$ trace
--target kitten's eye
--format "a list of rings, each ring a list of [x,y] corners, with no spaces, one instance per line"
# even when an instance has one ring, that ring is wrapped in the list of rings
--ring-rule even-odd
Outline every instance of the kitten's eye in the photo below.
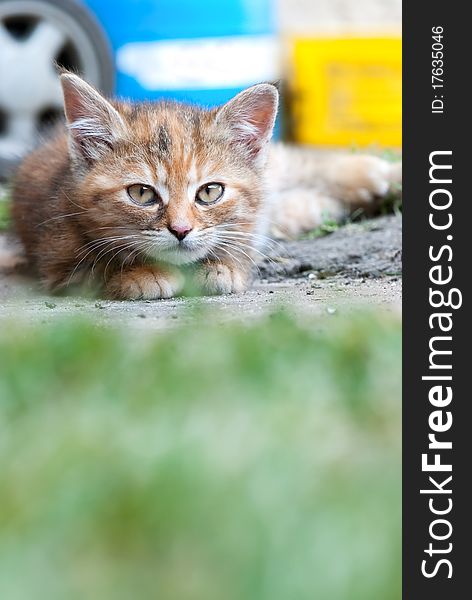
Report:
[[[143,206],[149,206],[158,203],[160,199],[156,191],[152,187],[144,185],[138,184],[127,187],[128,196],[137,204]]]
[[[202,204],[212,204],[219,200],[223,196],[224,190],[224,186],[219,183],[209,183],[205,184],[199,188],[196,194],[196,201]]]

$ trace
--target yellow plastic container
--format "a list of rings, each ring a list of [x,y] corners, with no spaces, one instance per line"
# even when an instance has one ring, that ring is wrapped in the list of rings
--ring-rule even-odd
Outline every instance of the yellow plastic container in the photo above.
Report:
[[[349,37],[337,38],[295,39],[292,44],[292,69],[290,85],[292,100],[292,126],[295,140],[302,143],[342,146],[355,146],[378,145],[394,147],[401,146],[401,37],[371,37],[367,38]]]

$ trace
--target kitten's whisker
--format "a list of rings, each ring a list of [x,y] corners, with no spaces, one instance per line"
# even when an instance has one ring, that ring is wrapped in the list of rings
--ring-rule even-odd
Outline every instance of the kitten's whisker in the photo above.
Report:
[[[93,252],[93,249],[83,256],[75,266],[70,274],[66,284],[66,287],[70,285],[72,278],[80,266],[91,252]]]
[[[95,257],[94,265],[100,260],[107,254],[115,249],[129,246],[133,245],[131,241],[125,241],[131,239],[138,237],[136,236],[125,236],[120,240],[115,240],[111,243],[115,244],[118,241],[124,241],[124,244],[117,246],[114,245],[110,248],[108,250],[106,246],[100,250],[96,258]],[[93,271],[93,266],[92,269]]]
[[[131,236],[113,236],[101,238],[97,240],[93,240],[88,242],[82,246],[77,250],[77,255],[91,248],[96,250],[102,245],[106,245],[107,243],[114,242],[118,242],[126,239],[130,239],[134,237],[138,238],[140,236],[129,235]]]
[[[249,231],[240,230],[236,229],[234,230],[229,228],[233,228],[236,226],[242,226],[246,223],[231,223],[229,224],[223,224],[212,227],[212,229],[218,230],[223,229],[230,229],[231,233],[233,233],[250,236],[263,240],[269,243],[273,243],[279,245],[283,247],[281,244],[269,236],[265,234]]]
[[[130,231],[130,227],[124,226],[100,226],[102,227],[97,227],[86,231],[85,233],[88,234],[96,231],[108,229],[119,230],[125,230]]]
[[[207,227],[210,228],[221,229],[226,228],[230,228],[248,226],[256,227],[257,225],[257,221],[253,221],[255,222],[233,222],[211,226]],[[267,222],[272,224],[276,224],[276,222],[264,217],[264,221],[268,221]]]
[[[78,257],[85,252],[92,250],[92,251],[97,249],[101,246],[116,240],[116,238],[98,238],[100,239],[90,241],[86,243],[79,247],[76,251],[76,256]]]
[[[99,242],[108,241],[122,236],[106,236],[104,237],[100,237],[89,241],[85,243],[77,249],[77,251],[81,250],[81,249]]]
[[[252,222],[241,222],[231,221],[231,222],[210,226],[207,228],[222,228],[238,226],[253,225],[256,223]]]
[[[73,201],[68,195],[63,188],[62,188],[61,192],[63,193],[67,200],[73,204],[75,206],[86,212],[87,210],[86,208]]]
[[[231,259],[235,261],[244,269],[244,266],[238,258],[228,250],[225,248],[221,246],[218,246],[218,249],[224,252],[229,255]],[[217,259],[221,262],[221,258]]]
[[[135,252],[141,252],[140,246],[144,242],[138,242],[138,245],[134,242],[127,242],[119,246],[111,248],[107,250],[102,254],[102,258],[111,251],[116,250],[116,251],[108,261],[105,267],[103,274],[105,280],[108,268],[111,263],[121,252],[125,252],[127,249],[131,249],[131,251],[121,262],[121,268],[120,272],[122,273],[124,267],[130,256]],[[97,258],[92,265],[92,274],[97,262]]]
[[[217,248],[223,249],[223,245],[226,248],[230,248],[242,254],[247,257],[252,264],[258,269],[258,272],[260,272],[259,268],[257,264],[252,257],[248,254],[239,246],[232,243],[226,242],[222,242],[222,241],[218,244]],[[242,262],[238,261],[241,266],[242,267],[243,267]]]
[[[99,240],[93,240],[92,243],[96,243],[96,246],[92,245],[92,247],[88,249],[86,247],[83,251],[85,254],[79,261],[75,266],[70,275],[67,281],[66,287],[70,284],[72,278],[80,266],[86,259],[90,254],[97,250],[100,246],[104,246],[106,248],[109,244],[113,243],[118,240],[107,238],[103,238]],[[79,257],[81,252],[80,251],[83,247],[82,245],[77,251],[77,257]],[[93,267],[95,266],[98,257],[96,257],[94,261],[92,269],[93,274]],[[87,246],[88,244],[83,245]]]
[[[102,249],[120,240],[101,240],[101,241],[94,244],[93,244],[87,248],[85,248],[76,254],[78,258],[83,254],[85,253],[84,257],[82,258],[85,258],[94,252],[100,251],[100,249]]]
[[[140,255],[138,254],[143,254],[143,246],[144,242],[141,242],[138,247],[133,247],[129,246],[131,249],[127,255],[121,262],[120,274],[120,278],[122,278],[124,269],[129,261],[129,265],[132,265],[136,259]],[[108,266],[111,261],[116,255],[114,255],[107,264],[104,271],[103,277],[106,281],[107,278],[107,272]],[[119,251],[124,251],[124,249]]]
[[[213,258],[219,262],[221,262],[221,258],[210,248],[208,251],[209,256]]]
[[[115,258],[117,256],[122,252],[126,251],[127,249],[131,248],[132,253],[133,252],[135,248],[133,244],[129,242],[128,242],[124,244],[115,249],[118,250],[113,254],[106,264],[103,274],[104,279],[106,279],[106,276],[108,268],[110,264]],[[109,252],[116,248],[112,248],[112,249],[107,252]],[[124,265],[124,261],[122,261],[122,266]],[[92,273],[93,271],[93,266],[92,268]]]
[[[120,272],[120,276],[122,279],[125,264],[129,262],[130,260],[129,264],[132,265],[136,259],[143,251],[142,247],[140,248],[136,248],[130,251],[130,252],[127,256],[122,262]],[[132,257],[131,261],[130,257]],[[134,252],[134,257],[133,255]]]
[[[266,247],[272,251],[280,251],[284,250],[284,246],[274,239],[264,234],[243,231],[231,229],[235,225],[242,225],[245,223],[239,223],[237,224],[224,224],[215,226],[210,229],[215,229],[218,235],[219,229],[224,229],[223,234],[225,235],[229,234],[243,238],[254,240],[254,243],[260,246]],[[276,256],[280,258],[280,255]]]
[[[280,226],[280,220],[278,221],[275,220],[270,218],[266,215],[263,216],[263,221],[270,225],[275,227],[277,230]],[[230,227],[234,225],[242,226],[247,225],[254,225],[255,223],[236,222],[234,223],[226,224],[222,225],[218,225],[215,227]],[[269,235],[269,239],[270,239],[276,243],[278,243],[274,237]]]
[[[279,245],[282,245],[264,234],[253,232],[248,232],[240,230],[236,230],[226,229],[222,232],[224,233],[228,233],[240,235],[262,240],[265,242],[270,243],[272,242]]]
[[[229,232],[227,231],[219,234],[222,239],[230,239],[234,241],[238,241],[244,242],[248,245],[252,247],[256,251],[261,252],[260,247],[255,246],[251,243],[254,237],[252,234],[248,235],[238,232]],[[272,250],[274,248],[269,248]],[[256,240],[258,239],[256,236]]]
[[[227,236],[222,236],[222,239],[229,242],[233,242],[235,244],[241,244],[241,246],[247,248],[247,249],[255,252],[263,258],[275,265],[275,261],[269,256],[256,247],[250,244],[244,243],[243,239],[234,238]],[[280,258],[280,255],[277,255],[276,258]]]
[[[282,245],[266,237],[259,234],[255,234],[243,232],[233,231],[226,231],[221,235],[235,238],[239,238],[247,240],[254,240],[256,244],[261,245],[273,251],[275,251],[276,246],[279,246],[281,250],[284,248]]]
[[[67,287],[70,283],[72,278],[80,266],[85,260],[95,249],[93,246],[92,248],[88,250],[85,255],[81,258],[75,266],[70,275],[67,281],[66,285]],[[80,255],[79,253],[77,257],[81,256]]]
[[[234,241],[226,240],[226,244],[231,244],[231,247],[237,250],[247,256],[256,267],[258,271],[259,275],[261,275],[260,267],[244,250],[245,247],[249,251],[255,251],[265,259],[275,266],[278,265],[271,258],[258,250],[239,241],[233,240]]]
[[[52,217],[41,222],[34,226],[37,228],[51,221],[57,220],[79,215],[84,214],[85,210],[80,212],[68,213],[68,214]]]

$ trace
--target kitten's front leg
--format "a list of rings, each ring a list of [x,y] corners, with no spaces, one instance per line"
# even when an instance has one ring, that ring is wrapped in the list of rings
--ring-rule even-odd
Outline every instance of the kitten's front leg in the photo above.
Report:
[[[229,261],[225,261],[209,260],[202,264],[197,274],[197,281],[206,293],[213,294],[225,294],[236,293],[244,291],[248,286],[250,278],[250,266]]]
[[[182,290],[184,282],[182,274],[176,270],[165,269],[159,266],[138,266],[129,268],[115,274],[106,284],[106,292],[111,298],[125,300],[149,300],[165,298],[170,298],[178,294]]]

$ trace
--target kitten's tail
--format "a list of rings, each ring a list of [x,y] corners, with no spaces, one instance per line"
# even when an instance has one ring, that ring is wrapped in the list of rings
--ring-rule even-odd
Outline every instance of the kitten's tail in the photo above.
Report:
[[[391,162],[376,156],[356,154],[328,154],[315,150],[278,145],[274,145],[269,159],[268,172],[268,182],[272,193],[270,207],[271,234],[277,237],[293,237],[301,233],[315,229],[327,221],[338,221],[358,209],[372,213],[386,197],[401,197],[402,162]]]

